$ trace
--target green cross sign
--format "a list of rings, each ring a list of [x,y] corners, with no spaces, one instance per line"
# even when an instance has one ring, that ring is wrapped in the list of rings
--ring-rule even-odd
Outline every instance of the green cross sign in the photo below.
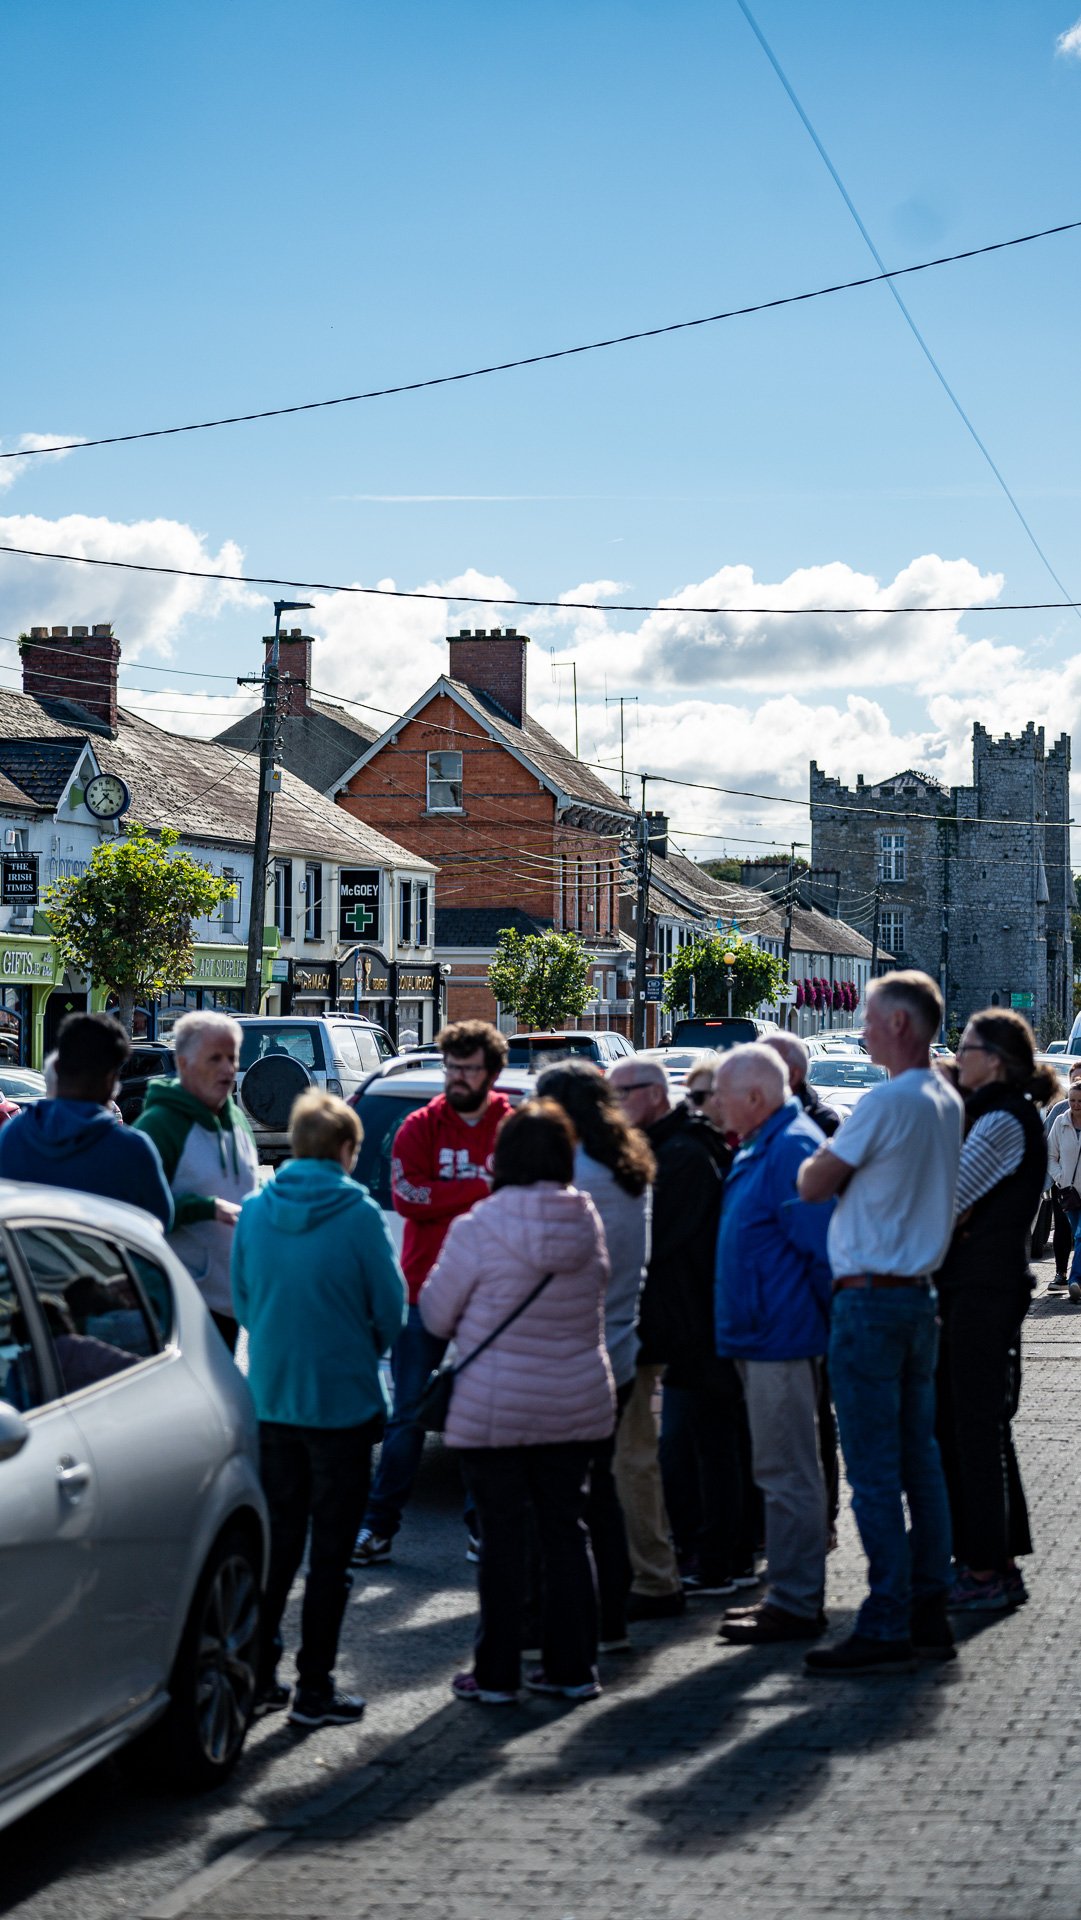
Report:
[[[344,913],[344,921],[349,924],[357,935],[363,934],[369,927],[374,925],[375,917],[371,910],[361,902]]]

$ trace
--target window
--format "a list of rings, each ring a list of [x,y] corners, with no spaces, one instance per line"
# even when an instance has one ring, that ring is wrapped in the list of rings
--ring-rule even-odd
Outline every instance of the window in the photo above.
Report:
[[[221,921],[223,931],[231,931],[235,928],[238,906],[238,892],[222,900],[221,906]],[[232,868],[223,867],[221,876],[223,881],[237,887],[238,876]]]
[[[427,807],[429,811],[462,811],[463,799],[462,753],[440,751],[427,753]]]
[[[305,867],[304,890],[304,939],[309,940],[318,940],[322,938],[322,866],[318,863],[308,863]]]
[[[425,882],[417,883],[415,925],[416,923],[416,945],[422,947],[428,945],[430,937],[429,930],[430,889]]]
[[[171,1282],[163,1269],[147,1256],[129,1247],[126,1252],[148,1306],[162,1344],[169,1343],[174,1327],[174,1300]]]
[[[904,911],[899,909],[883,909],[880,914],[879,938],[881,947],[896,955],[905,948]]]
[[[273,870],[274,886],[274,925],[283,939],[292,937],[293,929],[293,862],[286,860],[275,861]]]
[[[881,881],[903,882],[906,877],[905,838],[904,833],[881,833],[879,839],[878,877]]]
[[[398,937],[400,946],[408,946],[412,944],[412,884],[407,881],[400,881],[398,888],[399,920]]]
[[[315,1024],[303,1025],[297,1022],[269,1019],[263,1022],[246,1021],[243,1027],[239,1070],[244,1073],[259,1058],[286,1055],[297,1060],[310,1071],[326,1071],[326,1065],[319,1027]]]
[[[32,1346],[30,1331],[6,1260],[0,1252],[0,1399],[20,1413],[26,1412],[42,1404],[44,1398],[37,1360]]]
[[[64,1391],[68,1395],[96,1385],[161,1350],[161,1336],[133,1277],[115,1245],[99,1236],[77,1228],[42,1226],[18,1228],[13,1234],[49,1331]]]

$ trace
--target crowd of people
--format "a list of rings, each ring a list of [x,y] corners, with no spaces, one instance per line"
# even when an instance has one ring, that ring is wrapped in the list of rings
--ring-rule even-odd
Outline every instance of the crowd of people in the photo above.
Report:
[[[485,1021],[460,1021],[441,1032],[445,1091],[403,1121],[391,1150],[392,1203],[403,1219],[400,1257],[380,1209],[353,1176],[362,1131],[355,1111],[333,1095],[310,1091],[293,1108],[290,1160],[261,1185],[254,1140],[234,1096],[241,1030],[226,1014],[189,1013],[175,1026],[176,1079],[155,1084],[136,1128],[126,1130],[108,1106],[130,1041],[106,1015],[72,1015],[60,1031],[54,1094],[0,1129],[0,1174],[125,1198],[157,1215],[232,1351],[243,1329],[272,1535],[256,1713],[285,1710],[300,1728],[357,1721],[365,1704],[334,1681],[340,1630],[351,1581],[392,1558],[418,1473],[435,1382],[449,1399],[441,1430],[461,1469],[466,1552],[477,1563],[478,1619],[472,1665],[451,1681],[459,1699],[509,1705],[522,1688],[579,1702],[600,1693],[599,1658],[627,1650],[634,1623],[681,1615],[690,1594],[729,1600],[717,1628],[723,1645],[823,1642],[843,1461],[867,1566],[867,1591],[851,1632],[805,1650],[805,1671],[818,1677],[911,1670],[919,1659],[953,1659],[955,1616],[1012,1610],[1028,1597],[1019,1563],[1033,1548],[1011,1425],[1020,1396],[1021,1326],[1030,1302],[1029,1229],[1049,1174],[1055,1212],[1055,1287],[1081,1298],[1081,1062],[1064,1097],[1020,1014],[995,1008],[971,1016],[952,1062],[931,1061],[943,1011],[936,983],[918,972],[892,972],[869,986],[862,1043],[887,1073],[842,1122],[807,1083],[807,1048],[792,1034],[735,1047],[674,1091],[656,1059],[626,1057],[604,1074],[584,1059],[558,1060],[517,1108],[497,1089],[507,1042]],[[283,1611],[308,1547],[295,1685],[281,1678]],[[392,1389],[389,1415],[379,1365],[389,1348]]]

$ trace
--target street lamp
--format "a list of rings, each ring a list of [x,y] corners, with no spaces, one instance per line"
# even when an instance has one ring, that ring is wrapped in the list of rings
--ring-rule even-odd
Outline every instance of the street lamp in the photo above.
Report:
[[[245,993],[245,1012],[259,1014],[262,994],[262,956],[273,793],[280,779],[275,764],[277,749],[280,625],[282,614],[288,611],[311,610],[312,604],[281,600],[274,602],[275,624],[273,643],[258,680],[240,680],[241,685],[259,684],[262,688],[262,705],[259,747],[259,772],[247,949]]]
[[[733,1006],[733,991],[736,979],[734,970],[736,957],[734,951],[726,950],[722,957],[726,971],[725,976],[728,992],[728,1017],[732,1018]]]

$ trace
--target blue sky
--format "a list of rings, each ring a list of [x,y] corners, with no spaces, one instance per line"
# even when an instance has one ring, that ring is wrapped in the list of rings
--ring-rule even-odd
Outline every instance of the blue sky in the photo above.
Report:
[[[25,435],[95,436],[389,384],[772,297],[872,271],[861,237],[734,0],[400,4],[50,5],[13,0],[4,11],[5,276],[0,441],[9,450]],[[913,759],[962,778],[971,723],[1072,729],[1081,708],[1076,615],[1000,615],[993,602],[1059,597],[882,287],[579,359],[360,406],[0,469],[0,540],[43,548],[351,582],[549,597],[806,602],[874,598],[980,599],[987,610],[960,620],[751,622],[507,614],[531,636],[531,705],[568,738],[567,692],[557,697],[546,650],[578,658],[583,746],[610,759],[616,725],[604,691],[639,694],[627,755],[635,765],[797,797],[811,752],[833,772],[880,776]],[[1078,1],[868,7],[853,0],[757,0],[756,15],[890,266],[1081,217],[1076,183],[1081,56],[1056,49]],[[1081,597],[1076,532],[1081,485],[1077,352],[1081,235],[1070,235],[905,282],[912,310],[1072,595]],[[219,676],[252,670],[268,615],[258,593],[141,581],[0,557],[0,628],[113,618],[141,710],[204,731],[237,693]],[[318,684],[386,707],[408,702],[443,664],[441,612],[317,597]],[[682,794],[671,809],[689,833],[788,834],[793,809]],[[445,627],[496,621],[463,597]]]

